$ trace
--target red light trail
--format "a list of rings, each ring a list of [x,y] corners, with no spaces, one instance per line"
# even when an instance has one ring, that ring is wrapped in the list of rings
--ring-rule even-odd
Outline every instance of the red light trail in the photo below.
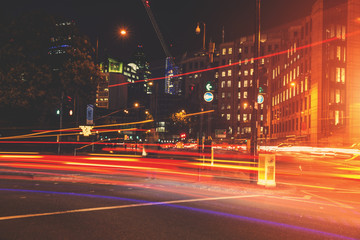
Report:
[[[241,64],[246,62],[250,60],[242,60],[244,61],[235,62],[230,64],[204,69],[199,70],[185,73],[183,73],[172,76],[172,78],[186,76],[188,75],[200,73],[213,70],[225,68]],[[334,37],[329,39],[328,39],[309,44],[298,47],[294,50],[300,50],[308,48],[313,47],[337,40],[342,39],[338,37]],[[140,80],[139,80],[134,83],[128,82],[110,85],[108,86],[110,87],[125,86],[123,85],[134,84],[139,83],[147,81],[154,81],[161,80],[165,79],[165,75],[164,77],[159,77],[150,79]],[[278,52],[254,58],[253,59],[254,61],[268,58],[279,55],[286,54],[290,51],[289,49]],[[354,31],[356,32],[346,34],[346,38],[360,33],[360,31]]]

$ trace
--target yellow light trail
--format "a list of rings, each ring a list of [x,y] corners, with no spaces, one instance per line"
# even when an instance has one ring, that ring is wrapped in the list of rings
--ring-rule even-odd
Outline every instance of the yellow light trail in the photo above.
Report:
[[[213,162],[216,163],[214,162],[228,163],[243,164],[257,164],[256,162],[244,161],[238,161],[228,160],[214,159]],[[201,159],[203,158],[197,158],[199,159],[195,159],[200,162],[202,161],[209,162],[213,161],[211,159],[207,158]]]
[[[208,163],[202,164],[204,163],[188,163],[191,165],[199,166],[203,166],[215,168],[222,168],[229,169],[246,170],[251,170],[258,171],[259,169],[258,167],[242,166],[238,166],[222,164],[216,164],[212,165]]]
[[[214,112],[214,110],[207,110],[209,111],[204,111],[193,113],[187,114],[183,116],[186,117],[198,115],[210,113]]]

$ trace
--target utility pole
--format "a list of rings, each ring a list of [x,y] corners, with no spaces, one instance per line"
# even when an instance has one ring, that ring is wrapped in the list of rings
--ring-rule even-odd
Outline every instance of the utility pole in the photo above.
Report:
[[[61,95],[60,110],[59,123],[59,127],[58,144],[58,155],[60,155],[61,149],[61,140],[62,142],[61,136],[62,132],[61,131],[63,123],[62,120],[63,122],[63,104],[64,92],[62,91]]]
[[[253,166],[256,167],[257,159],[257,154],[258,154],[257,150],[258,146],[257,147],[258,129],[258,108],[257,97],[259,93],[259,66],[260,44],[260,0],[255,0],[256,2],[255,26],[255,33],[254,60],[255,58],[254,64],[254,68],[253,91],[252,111],[251,126],[251,147],[250,151],[253,158],[252,157]],[[257,182],[256,178],[256,173],[252,173],[250,176],[250,182]]]

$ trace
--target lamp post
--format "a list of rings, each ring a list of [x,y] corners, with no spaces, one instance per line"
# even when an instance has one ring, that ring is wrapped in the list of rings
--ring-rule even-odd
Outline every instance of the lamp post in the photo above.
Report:
[[[206,30],[206,24],[203,22],[201,22],[203,25],[203,48],[201,49],[206,50],[205,44]],[[196,34],[199,35],[201,31],[200,27],[200,21],[199,23],[198,21],[197,26],[195,30]]]

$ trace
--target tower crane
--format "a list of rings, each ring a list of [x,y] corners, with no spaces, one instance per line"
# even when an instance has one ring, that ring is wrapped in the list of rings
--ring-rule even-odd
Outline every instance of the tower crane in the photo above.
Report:
[[[179,68],[175,65],[174,58],[171,54],[165,42],[162,34],[158,26],[151,9],[150,6],[149,0],[141,0],[144,6],[152,24],[155,31],[163,49],[166,56],[165,67],[165,93],[173,95],[179,95],[180,85],[178,78],[176,76],[179,72]]]

